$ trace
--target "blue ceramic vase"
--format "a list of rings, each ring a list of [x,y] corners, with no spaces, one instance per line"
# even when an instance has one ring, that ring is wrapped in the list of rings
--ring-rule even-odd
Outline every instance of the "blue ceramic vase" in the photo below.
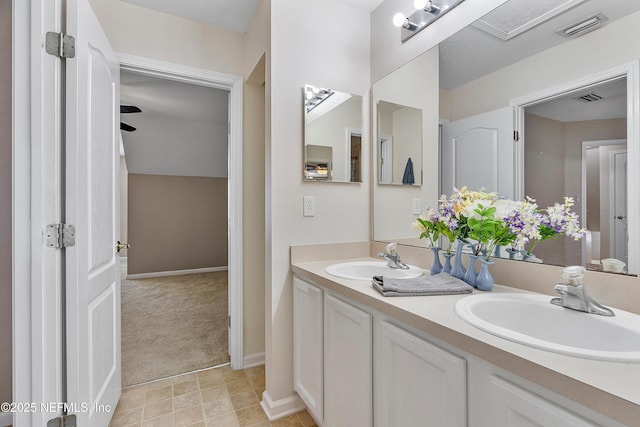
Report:
[[[462,259],[462,251],[465,243],[460,240],[457,240],[457,245],[456,249],[454,262],[452,270],[451,275],[459,279],[463,280],[465,276],[466,272]]]
[[[485,291],[492,291],[494,284],[494,280],[489,270],[489,265],[493,264],[493,261],[487,261],[485,257],[480,258],[481,263],[481,267],[475,282],[478,290]]]
[[[475,268],[475,264],[477,260],[477,256],[472,254],[468,254],[469,259],[469,263],[463,280],[471,286],[476,287],[476,283],[477,275]]]
[[[431,276],[438,274],[442,271],[442,266],[440,262],[439,255],[439,251],[442,249],[439,247],[433,247],[429,249],[431,249],[433,253],[434,258],[430,271]]]
[[[443,268],[442,271],[443,272],[451,274],[452,269],[451,260],[451,259],[454,255],[455,254],[447,253],[443,253],[443,255],[445,259],[445,263]]]

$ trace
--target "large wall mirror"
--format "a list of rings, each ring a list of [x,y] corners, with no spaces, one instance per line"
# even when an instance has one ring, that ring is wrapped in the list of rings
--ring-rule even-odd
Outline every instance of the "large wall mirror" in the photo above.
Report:
[[[304,131],[304,179],[308,181],[335,182],[362,182],[362,97],[347,93],[311,85],[305,85],[303,93],[303,105],[305,122]]]
[[[508,198],[521,199],[526,195],[535,198],[543,208],[568,196],[575,199],[574,210],[581,218],[588,232],[581,242],[566,238],[544,241],[535,248],[536,261],[556,265],[583,265],[591,269],[610,271],[604,264],[610,259],[622,260],[628,273],[640,274],[640,246],[631,236],[640,234],[640,156],[638,96],[638,61],[640,57],[640,44],[629,41],[640,39],[640,2],[634,0],[606,1],[602,0],[554,1],[511,0],[373,85],[374,105],[377,94],[393,92],[397,98],[416,96],[416,88],[435,80],[437,85],[429,101],[437,106],[436,115],[423,115],[423,150],[436,158],[436,177],[425,178],[421,195],[422,210],[436,205],[438,194],[452,192],[454,186],[495,191]],[[401,188],[392,195],[382,186],[374,184],[374,239],[418,246],[427,245],[409,225],[418,215],[408,215],[403,207],[415,202],[416,194],[400,194]],[[425,160],[424,169],[433,168],[435,163]],[[407,70],[420,77],[410,81]],[[435,66],[439,70],[437,77],[430,74]]]

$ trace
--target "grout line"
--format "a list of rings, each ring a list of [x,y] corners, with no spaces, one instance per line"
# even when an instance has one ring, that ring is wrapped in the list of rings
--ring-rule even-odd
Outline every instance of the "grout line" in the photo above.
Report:
[[[195,373],[197,373],[230,365],[230,362],[222,364],[213,366],[192,371],[173,375],[156,379],[149,381],[132,385],[122,388],[123,391],[130,388],[137,387],[143,385],[147,385],[168,379],[171,379],[185,375]]]

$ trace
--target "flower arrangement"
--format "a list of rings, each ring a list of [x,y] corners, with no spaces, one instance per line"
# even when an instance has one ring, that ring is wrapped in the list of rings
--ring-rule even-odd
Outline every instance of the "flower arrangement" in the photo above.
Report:
[[[431,246],[436,246],[440,236],[445,236],[449,242],[448,252],[450,252],[452,243],[457,239],[471,239],[475,240],[475,255],[484,254],[488,262],[497,246],[511,246],[520,250],[526,250],[529,255],[539,242],[562,235],[578,240],[584,235],[585,231],[579,224],[578,216],[571,209],[574,203],[571,197],[564,197],[564,204],[557,203],[545,209],[540,209],[534,199],[528,197],[521,201],[502,199],[495,193],[488,193],[481,191],[471,191],[464,187],[448,196],[444,195],[440,197],[437,209],[431,208],[414,222],[414,227],[421,232],[420,237],[428,239]]]

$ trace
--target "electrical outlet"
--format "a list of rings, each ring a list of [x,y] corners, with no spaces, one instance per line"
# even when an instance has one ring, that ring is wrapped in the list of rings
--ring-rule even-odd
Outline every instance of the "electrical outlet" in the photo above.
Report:
[[[419,198],[415,198],[413,199],[412,210],[412,214],[416,215],[420,215],[421,213],[421,199]]]
[[[303,196],[303,216],[307,217],[311,217],[315,216],[316,213],[315,208],[315,198],[312,196]]]

